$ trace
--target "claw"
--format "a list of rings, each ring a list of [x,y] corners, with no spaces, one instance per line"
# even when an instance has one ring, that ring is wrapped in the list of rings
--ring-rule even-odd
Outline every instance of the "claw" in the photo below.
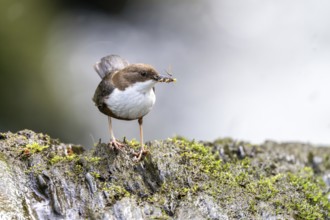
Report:
[[[134,157],[134,159],[132,159],[136,162],[139,162],[142,158],[142,156],[146,155],[150,152],[148,150],[144,150],[144,148],[142,151],[142,149],[137,153],[133,153]]]
[[[125,144],[121,143],[114,139],[110,141],[109,145],[112,146],[116,149],[122,152],[124,152],[123,149],[125,146]]]

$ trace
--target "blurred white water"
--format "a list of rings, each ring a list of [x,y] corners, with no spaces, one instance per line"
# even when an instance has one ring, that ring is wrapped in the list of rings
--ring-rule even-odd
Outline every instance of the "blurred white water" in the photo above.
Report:
[[[109,54],[118,54],[132,62],[149,63],[162,72],[171,65],[175,76],[178,80],[177,84],[157,85],[157,101],[153,111],[146,116],[144,122],[145,136],[146,140],[167,138],[177,134],[196,139],[212,140],[218,137],[229,136],[254,142],[260,142],[266,139],[273,139],[279,141],[306,141],[318,144],[330,144],[330,13],[330,1],[270,1],[252,0],[246,1],[210,0],[208,1],[165,1],[146,4],[129,4],[120,16],[100,14],[93,11],[79,10],[61,14],[51,27],[45,65],[49,82],[55,97],[72,118],[80,122],[79,126],[85,126],[86,134],[81,139],[83,144],[89,144],[101,137],[104,141],[109,138],[106,117],[100,113],[90,100],[100,79],[91,66],[103,56]],[[128,122],[114,121],[114,130],[117,137],[138,138],[138,125],[136,121]]]

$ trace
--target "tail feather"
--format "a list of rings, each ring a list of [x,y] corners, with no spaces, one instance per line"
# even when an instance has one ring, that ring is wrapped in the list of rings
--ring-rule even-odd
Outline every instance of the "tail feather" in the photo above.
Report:
[[[110,74],[116,71],[124,68],[129,65],[129,62],[126,60],[117,55],[109,55],[102,58],[102,59],[94,64],[94,68],[95,70],[102,79],[109,74]]]

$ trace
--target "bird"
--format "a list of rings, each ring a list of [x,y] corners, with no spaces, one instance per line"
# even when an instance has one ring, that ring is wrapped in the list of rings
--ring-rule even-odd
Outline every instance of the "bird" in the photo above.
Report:
[[[141,148],[139,152],[135,154],[135,160],[139,161],[148,151],[144,149],[143,134],[143,117],[149,113],[154,105],[156,100],[155,91],[155,83],[162,82],[168,83],[177,81],[168,73],[169,76],[160,75],[152,65],[142,63],[130,64],[127,60],[122,58],[118,55],[109,55],[104,57],[99,61],[94,64],[94,68],[97,73],[102,78],[96,89],[93,98],[94,103],[100,112],[108,116],[108,123],[110,136],[110,140],[109,144],[120,151],[126,145],[116,140],[112,126],[112,118],[123,120],[138,120],[140,135],[140,142]]]

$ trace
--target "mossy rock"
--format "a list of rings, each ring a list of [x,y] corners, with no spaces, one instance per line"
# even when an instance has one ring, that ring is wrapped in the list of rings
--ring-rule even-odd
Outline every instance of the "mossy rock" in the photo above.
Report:
[[[0,198],[4,198],[0,205],[0,216],[9,219],[180,219],[329,219],[330,205],[328,198],[329,186],[323,181],[330,182],[329,158],[330,148],[312,146],[307,144],[266,142],[260,146],[227,138],[217,140],[213,142],[205,142],[191,141],[181,137],[177,137],[162,141],[147,142],[149,153],[139,162],[135,162],[133,156],[138,144],[134,141],[126,141],[126,147],[121,151],[116,150],[105,143],[98,143],[87,150],[79,145],[65,144],[46,135],[24,130],[17,133],[0,133],[0,172],[3,178],[0,187]],[[14,189],[13,193],[7,193],[7,188]]]

